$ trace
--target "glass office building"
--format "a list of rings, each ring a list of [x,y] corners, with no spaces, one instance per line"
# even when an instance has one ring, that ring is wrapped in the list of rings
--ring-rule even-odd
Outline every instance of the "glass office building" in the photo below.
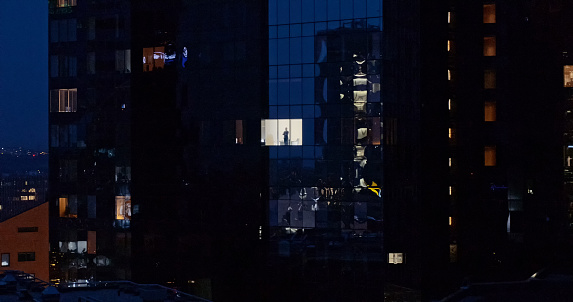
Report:
[[[329,272],[329,278],[338,282],[345,278],[345,270],[351,270],[360,278],[379,278],[381,271],[372,268],[384,261],[382,245],[383,202],[381,185],[383,181],[381,136],[382,130],[381,115],[382,111],[381,94],[382,1],[341,1],[314,0],[314,6],[300,0],[284,1],[270,0],[269,5],[269,79],[268,114],[261,122],[261,145],[269,149],[268,220],[271,256],[293,265],[298,263],[318,279],[307,281],[320,287],[320,280]]]

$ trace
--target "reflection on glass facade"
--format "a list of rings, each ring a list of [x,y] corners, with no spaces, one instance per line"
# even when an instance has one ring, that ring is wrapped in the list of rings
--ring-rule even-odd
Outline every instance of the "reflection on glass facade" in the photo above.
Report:
[[[346,262],[350,265],[358,259],[374,263],[385,261],[382,252],[382,178],[381,115],[382,111],[381,92],[382,0],[366,1],[315,0],[313,6],[299,0],[285,1],[270,0],[269,5],[269,90],[268,119],[263,120],[261,143],[269,148],[269,220],[271,244],[278,256],[291,257],[304,256],[307,262],[323,261]],[[290,131],[288,139],[285,131]]]

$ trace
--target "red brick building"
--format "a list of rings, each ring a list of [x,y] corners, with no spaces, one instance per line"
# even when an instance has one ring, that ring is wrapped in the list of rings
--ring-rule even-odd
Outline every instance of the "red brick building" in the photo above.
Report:
[[[44,203],[40,205],[4,221],[0,223],[0,249],[1,265],[0,269],[5,270],[20,270],[33,275],[45,281],[49,281],[49,234],[48,211],[48,203]]]

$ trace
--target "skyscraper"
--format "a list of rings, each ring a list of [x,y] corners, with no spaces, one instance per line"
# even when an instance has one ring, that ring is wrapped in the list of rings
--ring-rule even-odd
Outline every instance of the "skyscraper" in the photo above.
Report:
[[[50,77],[49,81],[50,167],[50,251],[51,255],[50,278],[51,282],[85,282],[92,279],[121,279],[130,278],[130,234],[131,200],[130,185],[131,177],[130,92],[129,85],[131,69],[130,40],[130,12],[129,1],[93,1],[58,0],[50,2],[49,31],[50,35],[49,54]]]

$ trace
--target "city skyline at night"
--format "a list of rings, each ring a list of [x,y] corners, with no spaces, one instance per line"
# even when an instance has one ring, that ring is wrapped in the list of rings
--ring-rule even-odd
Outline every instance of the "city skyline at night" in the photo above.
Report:
[[[573,49],[573,5],[563,0],[512,2],[508,0],[463,1],[339,0],[51,0],[6,6],[16,16],[30,16],[35,26],[24,26],[2,11],[0,35],[9,41],[0,65],[0,172],[0,215],[47,218],[49,224],[19,226],[26,233],[49,234],[50,252],[40,258],[37,251],[20,251],[22,245],[0,251],[8,269],[20,262],[50,263],[48,281],[54,284],[90,284],[98,280],[123,280],[174,287],[210,300],[291,300],[368,301],[381,298],[430,301],[444,297],[465,282],[522,280],[550,264],[566,263],[573,248]],[[14,233],[24,218],[3,225]],[[27,213],[32,201],[43,204],[41,211]]]

